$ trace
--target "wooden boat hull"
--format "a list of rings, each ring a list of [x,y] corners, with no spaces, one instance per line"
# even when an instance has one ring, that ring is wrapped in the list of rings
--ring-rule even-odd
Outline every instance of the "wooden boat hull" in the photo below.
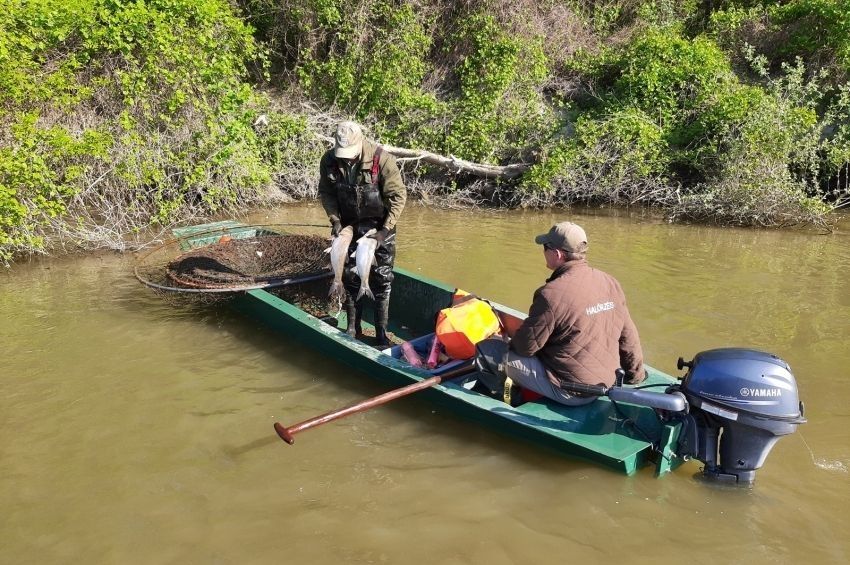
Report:
[[[430,401],[494,430],[545,447],[562,454],[598,463],[630,475],[644,465],[654,461],[656,474],[661,475],[682,464],[674,451],[680,429],[677,422],[661,422],[653,409],[620,402],[616,406],[605,396],[586,406],[569,407],[544,399],[526,402],[516,407],[470,389],[459,379],[434,386],[419,393]],[[252,290],[239,294],[232,302],[237,310],[273,328],[338,361],[394,387],[404,386],[432,377],[435,373],[409,365],[400,355],[399,347],[382,351],[352,337],[299,307],[273,291]],[[435,313],[450,302],[454,288],[396,267],[391,299],[389,331],[399,338],[409,340],[432,333]],[[526,315],[505,306],[493,304],[506,324],[519,324]],[[646,384],[667,385],[676,382],[674,378],[648,366]],[[204,225],[174,231],[178,236],[187,237],[211,227]],[[368,328],[371,308],[364,308],[364,323]],[[321,281],[321,288],[326,294],[329,281]]]

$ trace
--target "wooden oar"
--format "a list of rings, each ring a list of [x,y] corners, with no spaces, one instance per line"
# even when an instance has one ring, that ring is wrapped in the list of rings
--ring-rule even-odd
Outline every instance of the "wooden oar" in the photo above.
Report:
[[[346,416],[371,409],[387,403],[393,400],[436,385],[444,381],[453,379],[472,372],[477,369],[474,364],[470,363],[452,371],[426,379],[410,385],[396,389],[361,402],[311,418],[286,428],[278,422],[274,422],[274,428],[280,438],[290,445],[294,443],[294,434]]]

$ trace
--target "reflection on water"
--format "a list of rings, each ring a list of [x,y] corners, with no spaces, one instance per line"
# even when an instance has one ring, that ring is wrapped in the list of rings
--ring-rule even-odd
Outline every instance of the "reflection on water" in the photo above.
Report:
[[[0,337],[4,351],[0,391],[0,563],[281,563],[508,563],[605,562],[627,557],[630,562],[767,563],[847,563],[850,444],[847,422],[850,310],[850,239],[845,228],[830,236],[672,225],[657,218],[619,212],[435,211],[411,204],[400,222],[398,265],[523,310],[548,273],[533,237],[568,216],[587,228],[591,263],[614,274],[624,286],[650,365],[676,375],[675,360],[714,347],[737,345],[771,350],[792,364],[809,420],[799,433],[779,441],[750,490],[722,488],[697,481],[698,464],[691,463],[659,481],[647,470],[630,477],[531,448],[409,398],[305,433],[292,448],[279,441],[271,428],[274,421],[294,422],[384,391],[380,385],[218,306],[176,308],[140,286],[131,275],[132,258],[113,255],[35,261],[0,274]],[[311,204],[258,215],[251,221],[326,223],[319,207]]]

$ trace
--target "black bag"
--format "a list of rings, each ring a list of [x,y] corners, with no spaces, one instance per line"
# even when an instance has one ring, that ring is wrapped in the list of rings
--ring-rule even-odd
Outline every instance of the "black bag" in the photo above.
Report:
[[[503,393],[506,377],[504,362],[508,352],[509,344],[501,338],[489,338],[479,341],[476,345],[475,364],[479,371],[478,382],[494,396],[501,398]]]

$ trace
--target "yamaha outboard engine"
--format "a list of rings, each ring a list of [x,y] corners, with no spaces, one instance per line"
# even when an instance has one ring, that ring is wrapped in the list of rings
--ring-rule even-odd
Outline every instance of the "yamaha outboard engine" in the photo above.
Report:
[[[679,388],[689,403],[689,413],[679,445],[679,454],[695,457],[705,463],[704,476],[747,484],[754,480],[756,470],[762,466],[770,450],[780,437],[795,432],[798,425],[805,422],[795,379],[788,364],[772,354],[749,349],[725,348],[700,352],[690,363],[679,359],[678,369],[689,368]]]

